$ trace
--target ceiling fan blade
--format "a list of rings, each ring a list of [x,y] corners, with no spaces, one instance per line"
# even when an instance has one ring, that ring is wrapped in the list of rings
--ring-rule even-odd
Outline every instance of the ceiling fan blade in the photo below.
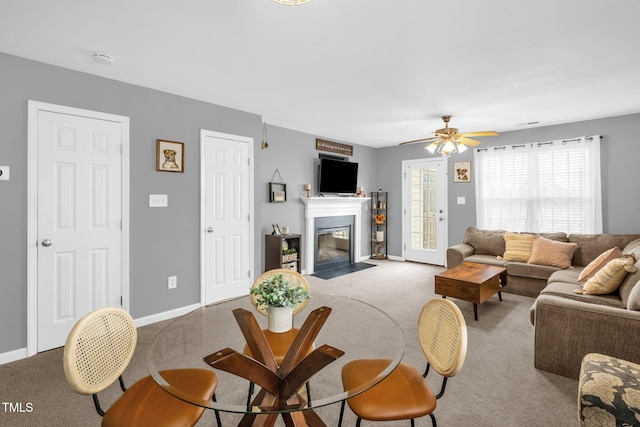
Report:
[[[474,147],[482,143],[480,141],[468,138],[463,136],[460,136],[455,140],[459,143],[461,143],[471,147]]]
[[[497,132],[493,131],[484,131],[482,132],[467,132],[459,134],[460,136],[467,137],[471,137],[490,136],[497,136],[498,134]]]
[[[429,137],[431,138],[426,138],[409,141],[400,143],[399,145],[403,145],[410,144],[418,142],[421,142],[430,141],[438,138],[436,137]]]

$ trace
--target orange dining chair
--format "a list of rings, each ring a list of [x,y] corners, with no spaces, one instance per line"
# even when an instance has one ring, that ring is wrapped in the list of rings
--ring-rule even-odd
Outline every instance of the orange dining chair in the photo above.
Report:
[[[431,300],[424,305],[420,314],[418,324],[418,336],[427,364],[424,374],[412,366],[401,362],[392,373],[375,386],[347,400],[348,405],[357,417],[356,427],[360,426],[361,420],[382,421],[411,420],[411,426],[414,427],[414,419],[427,415],[431,418],[433,426],[437,426],[435,417],[433,413],[436,408],[436,402],[444,393],[448,378],[456,375],[464,363],[467,347],[467,335],[466,324],[459,308],[449,299],[438,298]],[[391,361],[383,359],[359,359],[347,363],[342,370],[342,379],[344,390],[355,389],[384,370]],[[440,391],[436,396],[425,380],[431,366],[443,377]],[[345,405],[343,400],[338,426],[341,426]]]
[[[298,328],[294,328],[289,331],[281,333],[272,332],[267,329],[262,330],[266,339],[269,344],[277,364],[281,364],[292,343],[296,337],[299,330]],[[280,274],[294,286],[302,286],[308,291],[310,291],[310,287],[306,278],[296,271],[285,269],[273,269],[264,273],[254,281],[252,288],[276,275]],[[267,308],[256,304],[258,296],[254,294],[250,294],[252,303],[260,314],[267,316],[268,312]],[[309,301],[308,298],[293,308],[293,314],[294,316],[305,308]],[[254,391],[254,383],[251,381],[247,401],[247,406],[250,406],[251,397]],[[244,355],[252,356],[251,352],[247,344],[243,350]],[[307,383],[307,399],[310,400],[310,393],[309,386]],[[313,351],[314,347],[309,350]]]
[[[72,389],[81,394],[92,395],[96,410],[102,417],[102,427],[151,426],[194,426],[204,413],[204,408],[175,398],[157,384],[151,376],[144,377],[127,389],[121,376],[133,357],[137,341],[137,331],[132,318],[127,312],[118,308],[103,308],[91,312],[77,322],[68,337],[64,348],[63,363],[66,378]],[[171,384],[179,383],[189,388],[194,395],[205,401],[214,400],[218,379],[213,371],[201,369],[176,369],[159,372]],[[101,408],[97,393],[101,392],[114,383],[117,378],[123,393],[106,411]],[[219,414],[216,410],[217,427],[221,426]]]

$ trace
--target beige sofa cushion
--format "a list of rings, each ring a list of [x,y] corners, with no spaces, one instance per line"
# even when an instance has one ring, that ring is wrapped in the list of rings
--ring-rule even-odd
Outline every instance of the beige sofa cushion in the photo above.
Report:
[[[617,246],[604,252],[586,266],[578,278],[578,282],[584,282],[592,277],[610,261],[613,259],[619,258],[623,256],[622,251]]]
[[[472,246],[475,250],[475,254],[480,255],[491,255],[495,256],[504,254],[505,249],[505,243],[503,237],[505,231],[497,230],[480,230],[474,227],[469,227],[467,228],[463,242]]]
[[[570,267],[573,254],[576,249],[577,245],[576,243],[567,243],[548,239],[541,236],[534,236],[531,255],[528,261],[530,264],[534,264],[555,267],[563,269]]]
[[[572,265],[577,266],[586,266],[604,251],[614,247],[625,248],[631,242],[639,238],[640,235],[624,235],[602,234],[570,234],[568,240],[570,242],[576,242],[578,246],[573,256]]]
[[[601,269],[597,272],[595,276],[588,280],[583,287],[583,293],[587,294],[596,295],[610,294],[616,291],[629,272],[634,272],[638,270],[633,265],[636,261],[631,257],[624,257],[611,260]]]
[[[627,304],[627,308],[630,310],[640,310],[640,284],[639,286],[637,282],[636,284],[632,289],[628,297]]]
[[[533,234],[523,233],[516,233],[504,232],[505,250],[503,254],[503,258],[509,261],[528,262],[531,255],[534,236]]]

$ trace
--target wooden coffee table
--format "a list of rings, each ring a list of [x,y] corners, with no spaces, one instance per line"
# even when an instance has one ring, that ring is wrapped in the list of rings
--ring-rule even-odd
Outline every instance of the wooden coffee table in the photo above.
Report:
[[[506,268],[482,264],[467,262],[462,263],[435,276],[435,293],[447,297],[457,298],[469,302],[473,302],[474,314],[475,321],[478,321],[477,305],[482,303],[497,293],[501,302],[502,300],[500,289],[506,285]]]

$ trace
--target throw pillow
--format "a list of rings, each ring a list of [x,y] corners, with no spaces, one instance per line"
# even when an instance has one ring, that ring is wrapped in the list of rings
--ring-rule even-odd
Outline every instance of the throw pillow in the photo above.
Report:
[[[608,294],[616,291],[628,273],[637,271],[634,265],[635,261],[632,256],[624,256],[626,257],[610,260],[601,270],[597,272],[595,276],[588,280],[583,287],[583,294],[599,295]]]
[[[637,282],[632,289],[629,295],[627,303],[627,308],[630,310],[640,310],[640,282]]]
[[[503,256],[504,259],[509,261],[528,262],[531,255],[534,236],[533,234],[504,232],[505,250]]]
[[[573,254],[577,247],[577,243],[569,243],[551,240],[541,236],[536,236],[533,240],[531,257],[528,262],[534,264],[555,267],[564,269],[570,267]]]
[[[583,269],[578,278],[578,282],[584,282],[592,277],[610,261],[613,259],[619,258],[623,256],[623,254],[619,247],[616,246],[604,252],[591,262]]]

